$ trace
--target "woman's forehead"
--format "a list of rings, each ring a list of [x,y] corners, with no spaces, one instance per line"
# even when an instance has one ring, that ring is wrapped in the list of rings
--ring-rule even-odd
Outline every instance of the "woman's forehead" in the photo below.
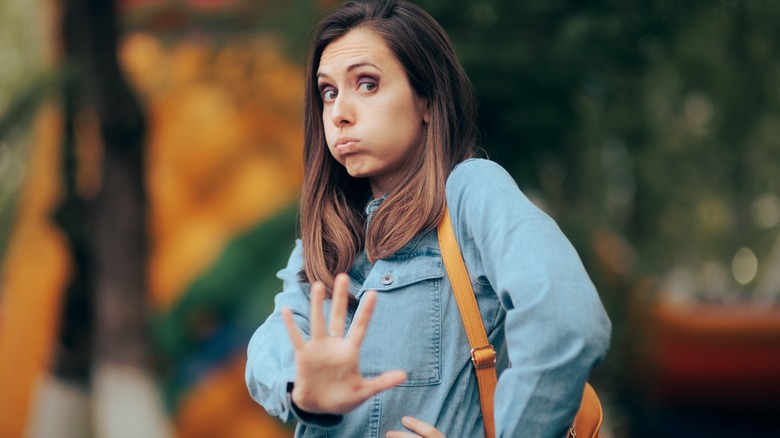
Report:
[[[358,28],[350,31],[343,36],[333,41],[325,47],[320,58],[319,69],[317,74],[326,76],[337,71],[353,69],[357,66],[369,65],[380,70],[388,68],[390,64],[399,64],[394,55],[390,50],[384,40],[376,31],[366,28]]]

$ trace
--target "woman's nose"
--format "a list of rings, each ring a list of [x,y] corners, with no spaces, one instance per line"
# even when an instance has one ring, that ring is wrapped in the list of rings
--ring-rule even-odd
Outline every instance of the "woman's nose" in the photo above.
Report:
[[[340,126],[354,123],[354,109],[346,96],[341,95],[336,98],[331,107],[331,119],[335,126]]]

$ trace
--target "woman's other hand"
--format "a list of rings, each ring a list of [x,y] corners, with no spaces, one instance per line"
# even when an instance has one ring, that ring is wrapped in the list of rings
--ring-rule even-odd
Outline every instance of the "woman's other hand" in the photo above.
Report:
[[[294,348],[296,365],[296,378],[291,394],[293,403],[300,409],[312,414],[346,414],[374,395],[404,382],[408,378],[404,371],[389,371],[369,380],[362,377],[359,367],[359,353],[376,301],[376,291],[368,291],[363,299],[361,308],[354,321],[347,337],[343,337],[348,301],[348,288],[349,280],[347,274],[339,274],[335,280],[329,326],[326,331],[323,307],[326,287],[320,281],[312,284],[310,319],[311,332],[309,341],[305,339],[293,320],[292,312],[287,308],[282,310],[283,318]]]
[[[386,438],[417,438],[421,437],[426,438],[446,438],[444,435],[432,426],[422,421],[412,417],[406,416],[402,418],[403,426],[415,433],[411,433],[399,431],[391,431],[386,434]]]

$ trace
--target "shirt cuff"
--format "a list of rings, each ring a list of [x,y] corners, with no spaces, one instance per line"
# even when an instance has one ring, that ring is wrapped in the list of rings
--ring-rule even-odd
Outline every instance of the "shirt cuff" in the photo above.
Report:
[[[324,429],[332,428],[338,425],[343,419],[343,415],[329,414],[316,414],[303,411],[293,402],[291,394],[294,384],[293,382],[288,382],[287,387],[287,397],[291,407],[291,411],[298,422],[306,426]]]

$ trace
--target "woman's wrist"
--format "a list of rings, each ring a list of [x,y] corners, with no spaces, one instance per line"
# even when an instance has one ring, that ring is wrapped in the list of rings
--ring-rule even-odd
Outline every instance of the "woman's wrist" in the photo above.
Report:
[[[287,392],[290,402],[291,410],[298,421],[305,424],[308,424],[323,428],[333,427],[342,421],[343,417],[342,415],[323,413],[314,413],[306,411],[296,404],[293,398],[293,394],[294,382],[288,382],[287,387]]]

